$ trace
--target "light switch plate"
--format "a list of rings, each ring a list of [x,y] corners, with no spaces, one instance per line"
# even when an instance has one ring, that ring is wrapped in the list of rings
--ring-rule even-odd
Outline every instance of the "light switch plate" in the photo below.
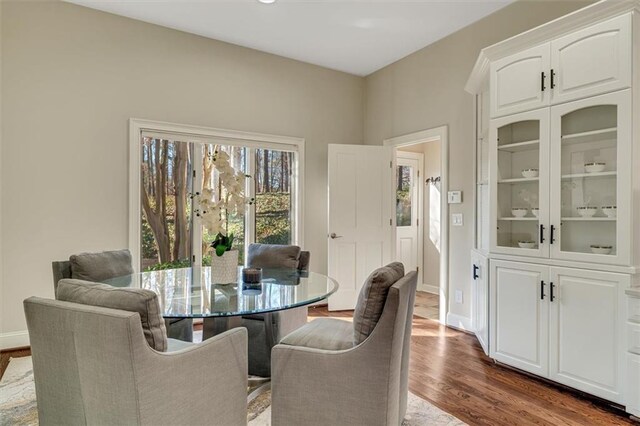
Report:
[[[463,226],[463,214],[461,213],[455,213],[451,215],[452,219],[452,225],[455,226]]]
[[[462,191],[448,191],[448,203],[451,204],[458,204],[462,202]]]

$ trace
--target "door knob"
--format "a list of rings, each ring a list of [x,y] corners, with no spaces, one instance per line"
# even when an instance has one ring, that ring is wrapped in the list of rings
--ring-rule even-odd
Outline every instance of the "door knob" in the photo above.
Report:
[[[341,238],[343,237],[335,234],[337,233],[331,233],[330,236],[331,239]]]

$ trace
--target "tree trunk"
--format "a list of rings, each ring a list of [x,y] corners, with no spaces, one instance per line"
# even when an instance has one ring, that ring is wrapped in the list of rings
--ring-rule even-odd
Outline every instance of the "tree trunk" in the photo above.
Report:
[[[175,152],[175,158],[173,172],[175,199],[174,222],[175,237],[173,249],[173,260],[179,260],[184,259],[189,257],[190,249],[190,235],[187,217],[187,188],[188,174],[189,144],[184,142],[174,142]]]
[[[170,241],[166,219],[166,167],[163,171],[163,164],[166,164],[167,151],[161,146],[165,143],[158,140],[150,140],[147,169],[150,181],[153,177],[154,183],[149,186],[155,189],[155,208],[151,204],[150,196],[145,185],[141,182],[143,210],[154,236],[158,250],[159,260],[162,264],[171,260]]]
[[[263,171],[263,192],[266,193],[271,191],[271,185],[269,171],[269,151],[265,149],[263,151],[263,165],[262,163]]]

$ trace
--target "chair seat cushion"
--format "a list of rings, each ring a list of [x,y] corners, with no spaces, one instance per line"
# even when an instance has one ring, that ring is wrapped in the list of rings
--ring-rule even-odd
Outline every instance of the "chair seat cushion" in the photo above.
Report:
[[[181,340],[169,338],[167,341],[167,352],[172,352],[192,347],[198,344],[196,344],[196,343],[183,341]]]
[[[104,284],[72,279],[64,279],[59,282],[57,290],[57,299],[63,301],[122,310],[132,312],[137,312],[140,316],[144,335],[150,347],[158,351],[163,352],[167,350],[167,335],[164,321],[156,293],[150,290],[135,288],[119,288]]]
[[[404,267],[402,263],[398,262],[393,263],[377,269],[370,274],[360,291],[353,318],[353,340],[356,345],[361,343],[371,334],[377,323],[382,313],[389,289],[397,281],[404,276]]]
[[[100,282],[110,278],[119,277],[133,274],[131,253],[126,249],[122,250],[108,251],[97,253],[83,253],[70,256],[69,260],[71,268],[71,278],[96,282]]]
[[[272,268],[284,268],[297,269],[301,250],[299,246],[289,245],[255,244],[249,244],[247,256],[247,264],[249,267]]]
[[[328,350],[343,350],[353,348],[353,326],[350,322],[332,318],[320,318],[314,320],[284,337],[280,342],[280,344],[305,347]]]

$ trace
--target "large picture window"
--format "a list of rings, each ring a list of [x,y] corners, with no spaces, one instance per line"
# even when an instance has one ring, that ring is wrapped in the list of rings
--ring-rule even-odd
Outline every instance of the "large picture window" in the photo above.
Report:
[[[219,197],[226,191],[220,181],[220,172],[212,160],[217,153],[227,153],[229,165],[235,170],[247,175],[244,192],[248,202],[241,209],[229,214],[227,228],[234,236],[233,248],[239,251],[239,263],[244,264],[246,246],[252,242],[275,244],[300,244],[300,173],[303,144],[301,139],[285,138],[285,143],[274,142],[272,136],[250,135],[238,132],[240,138],[218,137],[214,128],[209,136],[196,132],[173,132],[162,129],[145,129],[142,123],[132,121],[132,137],[138,133],[137,147],[132,146],[132,160],[137,162],[137,192],[132,183],[132,191],[138,195],[137,205],[132,206],[132,213],[137,215],[131,229],[138,234],[131,239],[131,246],[141,271],[186,267],[197,265],[209,266],[211,261],[211,243],[216,237],[199,218],[197,195],[205,189]]]

